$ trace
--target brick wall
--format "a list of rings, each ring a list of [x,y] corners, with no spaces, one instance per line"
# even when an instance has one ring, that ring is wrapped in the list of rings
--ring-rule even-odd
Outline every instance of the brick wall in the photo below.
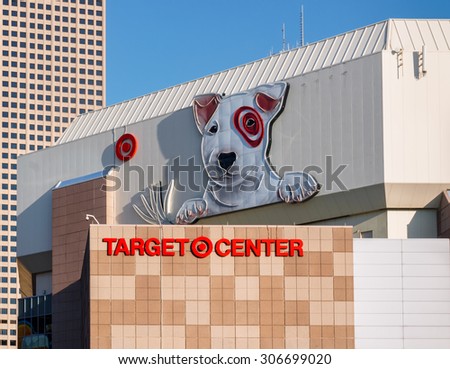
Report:
[[[105,223],[107,210],[107,193],[100,190],[105,180],[102,178],[53,190],[52,197],[52,284],[53,298],[52,302],[53,320],[53,348],[83,348],[83,307],[82,301],[89,301],[82,295],[87,292],[83,290],[82,272],[85,259],[85,254],[88,244],[88,234],[90,222],[86,221],[86,214],[94,214],[100,223]]]
[[[90,342],[92,348],[354,348],[353,274],[352,232],[350,227],[239,226],[122,226],[92,225],[90,235]],[[176,237],[193,239],[200,235],[209,237],[213,241],[223,238],[301,238],[304,243],[304,257],[219,257],[214,254],[200,260],[188,252],[183,256],[107,256],[103,237],[146,238]]]

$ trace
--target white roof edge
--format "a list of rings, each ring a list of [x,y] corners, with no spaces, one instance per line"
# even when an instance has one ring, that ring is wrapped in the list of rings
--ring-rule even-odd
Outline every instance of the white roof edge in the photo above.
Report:
[[[152,96],[162,96],[166,93],[178,96],[181,101],[180,90],[191,84],[195,87],[195,83],[204,80],[208,80],[211,86],[215,86],[218,79],[223,78],[223,81],[218,85],[225,86],[232,91],[238,82],[242,87],[241,75],[239,78],[227,80],[227,76],[233,71],[255,66],[259,68],[268,61],[277,62],[284,59],[283,63],[288,59],[287,54],[295,54],[283,74],[284,65],[281,65],[280,70],[277,74],[278,79],[285,79],[334,65],[336,65],[380,52],[384,50],[395,48],[392,44],[412,36],[408,33],[396,28],[416,27],[417,22],[425,23],[432,22],[444,22],[449,24],[445,31],[441,25],[440,28],[444,34],[443,39],[450,40],[450,19],[408,19],[394,18],[381,21],[327,38],[301,47],[288,50],[247,63],[243,64],[215,73],[169,87],[114,104],[101,109],[85,113],[75,118],[72,123],[56,144],[57,145],[76,140],[88,136],[107,131],[114,127],[125,126],[142,120],[164,115],[188,107],[190,103],[189,99],[181,106],[170,101],[164,102],[165,110],[161,105],[147,107],[148,111],[139,115],[141,119],[136,120],[136,115],[129,112],[123,115],[129,119],[124,119],[120,122],[115,122],[114,116],[101,121],[88,122],[94,126],[86,130],[84,124],[87,116],[114,109],[120,109],[128,106],[133,106],[137,109],[143,109],[148,99]],[[361,31],[371,29],[368,37],[363,40],[367,43],[372,42],[374,37],[378,39],[373,49],[369,50],[362,46],[363,52],[354,57],[346,58],[339,57],[341,52],[342,44],[334,51],[331,64],[324,65],[328,57],[319,62],[321,55],[315,49],[323,50],[327,41],[337,39],[349,34],[350,40],[344,47],[348,47],[356,36],[357,42],[361,41]],[[293,68],[293,65],[301,66],[304,56],[309,53],[311,60],[301,68]],[[259,81],[260,84],[269,82],[266,77]],[[199,93],[188,89],[188,93],[195,95]],[[245,90],[254,86],[250,85],[245,87]],[[306,51],[302,53],[297,52],[302,49]],[[427,26],[428,30],[432,32],[431,27]],[[181,95],[187,94],[185,89]],[[140,99],[139,105],[134,104]],[[329,43],[329,48],[334,43]]]

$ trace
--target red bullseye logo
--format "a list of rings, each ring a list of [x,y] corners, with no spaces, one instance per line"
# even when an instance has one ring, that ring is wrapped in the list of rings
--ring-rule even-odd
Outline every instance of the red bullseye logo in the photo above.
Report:
[[[237,130],[248,144],[252,147],[257,147],[262,141],[264,134],[264,125],[263,120],[257,111],[251,107],[245,106],[241,106],[234,114],[233,119],[234,125]]]
[[[203,237],[199,237],[194,240],[191,246],[191,250],[192,254],[198,258],[203,258],[210,255],[212,253],[213,249],[213,245],[210,239],[202,236]]]
[[[116,145],[115,149],[117,158],[125,162],[129,160],[135,156],[138,147],[138,143],[136,138],[133,134],[126,133],[119,138]]]

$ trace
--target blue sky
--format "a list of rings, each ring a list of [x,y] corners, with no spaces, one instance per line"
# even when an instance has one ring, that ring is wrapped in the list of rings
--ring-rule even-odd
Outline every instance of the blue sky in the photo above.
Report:
[[[125,1],[107,0],[107,105],[113,104],[262,58],[280,51],[282,47],[281,25],[285,22],[287,42],[293,47],[299,39],[299,19],[300,5],[304,4],[305,20],[305,42],[310,43],[389,18],[450,18],[450,0],[430,0],[426,1],[388,0],[366,1],[349,0],[331,1],[305,0],[225,0],[219,1],[195,0],[191,1],[179,0],[131,0]]]

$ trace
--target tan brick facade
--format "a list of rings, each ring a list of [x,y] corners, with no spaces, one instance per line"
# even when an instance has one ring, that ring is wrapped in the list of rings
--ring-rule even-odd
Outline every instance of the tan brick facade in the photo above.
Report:
[[[108,202],[111,198],[111,193],[101,191],[101,187],[105,183],[105,179],[100,178],[93,180],[53,190],[52,195],[52,285],[53,297],[52,303],[53,315],[53,348],[81,348],[87,345],[85,336],[88,329],[88,323],[84,322],[87,309],[88,293],[85,289],[89,282],[86,258],[86,251],[88,247],[89,222],[86,221],[86,214],[92,214],[102,223],[107,221],[111,206],[108,206]]]
[[[124,226],[90,225],[90,347],[97,348],[354,348],[353,274],[352,232],[350,227],[242,226]],[[104,237],[125,238],[187,238],[191,240],[199,236],[209,237],[213,242],[221,238],[259,239],[263,238],[302,239],[304,243],[304,257],[253,256],[245,257],[220,257],[214,254],[200,260],[187,251],[185,256],[107,256]]]

